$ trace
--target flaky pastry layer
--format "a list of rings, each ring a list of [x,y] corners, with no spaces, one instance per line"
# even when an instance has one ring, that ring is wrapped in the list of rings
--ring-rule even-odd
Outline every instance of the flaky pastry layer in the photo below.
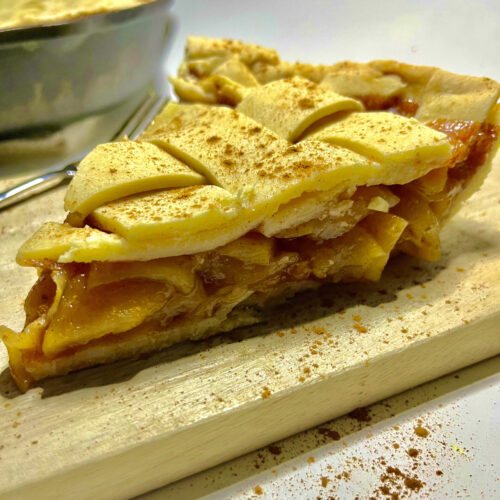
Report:
[[[234,41],[188,38],[186,57],[172,83],[184,104],[169,103],[138,140],[100,145],[84,159],[66,194],[67,222],[46,224],[19,249],[18,262],[40,268],[41,276],[26,300],[27,326],[18,334],[2,326],[2,337],[9,352],[12,374],[23,391],[35,380],[126,357],[133,357],[188,339],[194,340],[258,321],[263,307],[298,291],[328,282],[378,280],[391,254],[399,251],[431,261],[440,258],[439,228],[483,181],[498,146],[499,85],[488,79],[454,75],[438,69],[385,61],[317,66],[282,62],[274,51]]]

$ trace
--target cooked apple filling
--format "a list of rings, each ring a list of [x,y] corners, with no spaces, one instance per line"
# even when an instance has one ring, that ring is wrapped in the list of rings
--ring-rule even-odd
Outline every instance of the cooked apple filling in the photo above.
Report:
[[[498,146],[497,103],[500,87],[490,80],[455,76],[433,68],[421,68],[386,62],[318,67],[280,62],[272,51],[234,42],[190,38],[185,62],[173,83],[180,96],[197,104],[169,104],[136,142],[127,141],[99,146],[84,159],[66,194],[65,205],[68,215],[65,223],[47,223],[19,249],[18,263],[39,268],[40,277],[25,301],[26,326],[19,334],[2,326],[2,338],[9,352],[12,374],[23,391],[34,380],[117,359],[136,356],[188,339],[194,340],[258,321],[261,309],[297,292],[326,282],[377,281],[392,253],[400,252],[431,261],[440,258],[439,228],[483,181]]]

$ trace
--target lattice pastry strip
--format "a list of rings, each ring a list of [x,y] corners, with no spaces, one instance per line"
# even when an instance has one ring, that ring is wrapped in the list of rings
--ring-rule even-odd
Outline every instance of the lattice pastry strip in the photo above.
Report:
[[[138,140],[98,146],[84,161],[66,195],[67,223],[46,223],[19,249],[18,262],[40,268],[40,277],[26,301],[27,324],[20,334],[0,326],[15,379],[23,391],[35,380],[88,366],[153,351],[186,339],[197,339],[258,321],[258,311],[269,301],[326,282],[378,280],[392,252],[399,251],[432,261],[440,258],[439,227],[484,178],[498,146],[498,84],[490,80],[453,75],[434,68],[418,67],[387,61],[319,66],[283,63],[274,51],[240,43],[191,37],[178,78],[172,80],[179,96],[196,104],[169,104]]]

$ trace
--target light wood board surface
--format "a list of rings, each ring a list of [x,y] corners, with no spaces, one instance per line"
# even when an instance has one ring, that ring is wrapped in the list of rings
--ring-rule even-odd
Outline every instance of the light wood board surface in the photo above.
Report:
[[[330,286],[299,296],[272,312],[264,324],[217,337],[205,342],[179,345],[140,361],[122,362],[47,381],[23,395],[17,391],[9,375],[5,350],[0,351],[0,494],[7,498],[50,498],[68,496],[75,498],[122,498],[148,491],[342,414],[500,352],[500,165],[497,157],[496,166],[483,187],[443,231],[443,258],[433,265],[401,256],[392,261],[380,283]],[[17,246],[44,220],[62,220],[62,190],[58,190],[0,214],[0,278],[3,290],[0,299],[0,323],[19,328],[22,324],[22,301],[36,274],[32,269],[19,268],[13,261]],[[355,323],[366,327],[366,332],[357,331]]]
[[[497,408],[500,385],[500,356],[496,356],[375,403],[358,412],[342,416],[171,484],[140,496],[140,500],[217,500],[224,499],[239,500],[348,499],[389,498],[393,492],[401,498],[437,499],[452,498],[472,498],[495,499],[500,497],[500,485],[491,479],[498,469],[499,453],[495,444],[500,441],[500,428]],[[430,433],[424,437],[415,433],[417,425],[424,428]],[[409,477],[421,482],[417,487],[404,481]],[[255,494],[260,488],[262,495]]]

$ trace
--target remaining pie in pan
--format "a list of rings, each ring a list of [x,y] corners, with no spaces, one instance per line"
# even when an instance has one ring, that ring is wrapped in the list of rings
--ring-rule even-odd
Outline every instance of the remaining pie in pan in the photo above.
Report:
[[[102,14],[133,8],[146,3],[152,2],[154,0],[43,0],[39,1],[27,0],[4,1],[4,0],[0,2],[0,29],[9,29],[22,27],[51,25],[91,15]]]
[[[46,223],[18,250],[18,263],[39,269],[39,278],[25,300],[26,326],[19,334],[2,326],[2,338],[8,349],[12,374],[23,391],[34,381],[93,365],[154,351],[183,340],[200,338],[259,321],[259,311],[268,303],[326,282],[378,280],[391,253],[401,252],[431,261],[440,258],[439,229],[466,197],[479,187],[490,166],[498,144],[499,85],[489,79],[455,75],[435,68],[412,66],[386,60],[363,64],[347,62],[329,66],[283,63],[274,51],[233,41],[189,38],[185,60],[172,83],[184,104],[169,103],[138,140],[99,145],[83,161],[66,194],[65,207],[69,213],[65,223]]]

